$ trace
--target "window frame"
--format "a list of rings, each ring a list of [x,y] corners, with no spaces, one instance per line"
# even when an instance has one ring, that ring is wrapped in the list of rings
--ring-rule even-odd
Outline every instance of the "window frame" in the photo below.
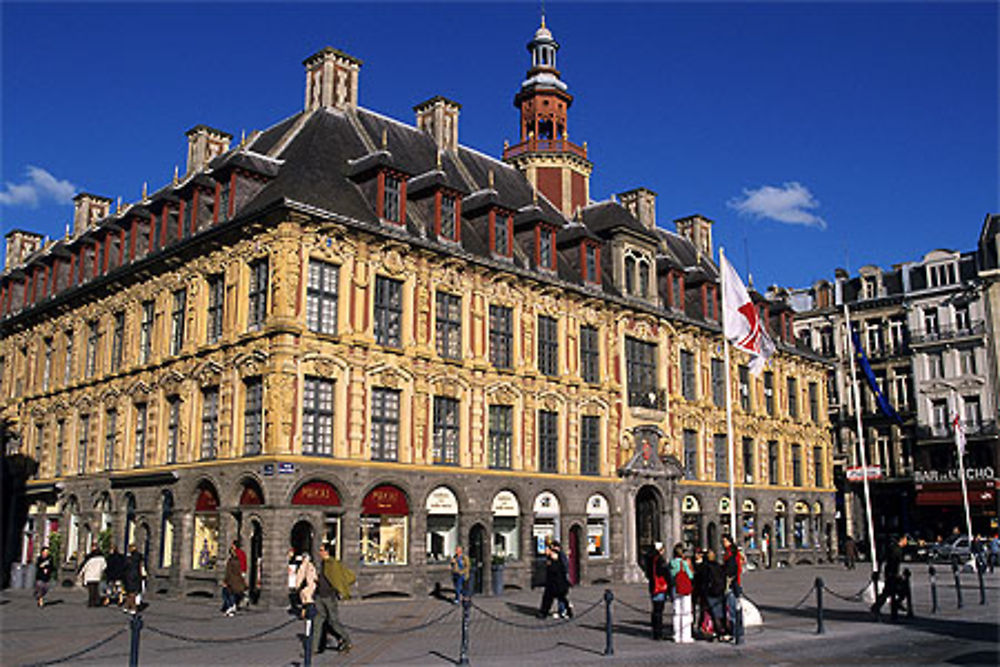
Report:
[[[489,439],[489,468],[510,470],[512,466],[512,456],[514,432],[514,409],[512,405],[502,404],[489,404],[489,411],[488,435]]]
[[[601,383],[600,362],[600,341],[599,330],[596,326],[581,324],[579,333],[580,343],[580,375],[582,380],[589,384],[597,384]]]
[[[339,280],[341,265],[316,258],[309,257],[307,266],[306,311],[307,328],[312,332],[335,336],[338,332]]]
[[[244,405],[243,416],[243,456],[256,456],[263,453],[263,427],[264,417],[263,380],[261,376],[243,378],[243,401]]]
[[[202,410],[201,421],[200,454],[200,461],[218,460],[219,430],[220,389],[217,385],[202,388],[201,393]]]
[[[513,368],[514,352],[513,328],[514,312],[512,307],[496,304],[489,304],[489,351],[491,364],[494,368],[509,369]]]
[[[182,352],[184,344],[185,326],[185,322],[187,299],[187,291],[185,287],[172,291],[171,329],[170,346],[170,352],[171,356],[176,356]]]
[[[559,373],[559,342],[558,319],[547,315],[537,315],[537,369],[541,374],[551,377],[557,377]]]
[[[438,289],[435,294],[435,344],[438,355],[443,358],[457,360],[463,357],[462,342],[462,321],[463,317],[462,296]]]
[[[165,452],[165,464],[173,464],[177,462],[177,456],[180,446],[181,415],[180,417],[181,400],[180,396],[175,394],[167,397],[168,416],[166,445]]]
[[[558,424],[559,412],[540,409],[537,416],[538,428],[537,438],[538,454],[538,471],[545,473],[558,473],[558,454],[559,432]]]
[[[371,456],[372,461],[386,461],[393,462],[398,461],[398,457],[401,437],[400,427],[401,405],[401,390],[385,387],[373,387],[371,398],[371,432],[370,436]]]
[[[248,265],[249,270],[247,325],[248,331],[258,331],[263,328],[267,318],[267,295],[269,283],[269,258],[265,256],[251,261]]]
[[[538,268],[553,271],[557,269],[556,228],[548,224],[542,223],[538,223],[535,228],[535,263]],[[543,263],[543,259],[548,260]]]
[[[434,396],[432,410],[432,460],[435,465],[448,465],[455,466],[459,465],[460,435],[460,423],[461,405],[458,399],[446,396]]]
[[[600,475],[601,430],[601,417],[593,415],[582,415],[580,426],[580,475]]]
[[[209,344],[217,343],[222,337],[224,321],[225,283],[225,276],[222,272],[209,275],[206,280],[208,298],[206,322],[206,339]]]
[[[373,331],[376,344],[386,347],[398,349],[402,347],[403,309],[403,281],[378,274],[375,281],[375,291],[373,297]]]
[[[321,456],[332,457],[334,440],[335,396],[335,381],[318,376],[306,375],[304,379],[303,401],[302,438],[302,454],[306,456]],[[309,437],[307,442],[307,432]]]

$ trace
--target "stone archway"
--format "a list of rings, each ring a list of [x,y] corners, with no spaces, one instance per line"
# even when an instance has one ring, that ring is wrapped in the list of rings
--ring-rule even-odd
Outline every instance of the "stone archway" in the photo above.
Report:
[[[661,494],[657,488],[647,485],[640,488],[636,495],[635,508],[635,548],[636,562],[641,568],[644,564],[645,559],[653,548],[654,543],[662,541],[663,530],[661,523],[663,502]]]

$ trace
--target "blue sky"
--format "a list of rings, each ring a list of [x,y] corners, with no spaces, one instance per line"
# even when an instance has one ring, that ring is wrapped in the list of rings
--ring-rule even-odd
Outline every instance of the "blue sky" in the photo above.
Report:
[[[807,285],[849,261],[850,267],[918,259],[932,248],[973,249],[985,213],[998,211],[998,12],[996,3],[564,3],[548,1],[546,21],[561,45],[558,66],[576,99],[570,111],[570,140],[587,143],[595,167],[590,192],[595,200],[641,185],[657,192],[660,225],[697,211],[715,220],[715,244],[724,244],[740,272],[753,271],[756,284]],[[504,138],[517,141],[517,113],[511,102],[529,64],[525,46],[538,24],[538,3],[82,4],[3,3],[2,12],[2,169],[0,181],[0,232],[19,227],[59,237],[72,216],[71,193],[80,190],[137,200],[144,180],[159,188],[185,163],[186,130],[200,122],[234,133],[264,128],[302,108],[304,93],[303,58],[328,44],[363,59],[359,99],[364,107],[413,123],[412,105],[439,93],[461,103],[460,142],[488,153],[499,155]]]

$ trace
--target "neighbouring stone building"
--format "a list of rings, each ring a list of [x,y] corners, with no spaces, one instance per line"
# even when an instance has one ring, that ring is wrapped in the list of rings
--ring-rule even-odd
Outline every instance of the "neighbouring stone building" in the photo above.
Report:
[[[996,345],[998,327],[996,314],[997,216],[987,216],[976,251],[962,252],[939,249],[928,252],[921,260],[901,263],[886,271],[876,266],[863,266],[855,277],[838,268],[834,283],[819,281],[811,288],[792,292],[797,338],[836,363],[829,391],[835,446],[835,467],[841,535],[866,536],[861,473],[843,305],[847,301],[853,330],[857,332],[878,384],[900,419],[883,414],[858,367],[863,428],[868,465],[878,469],[877,478],[871,480],[874,528],[879,543],[900,532],[930,539],[965,525],[953,421],[956,414],[961,414],[967,439],[965,463],[973,530],[984,534],[997,530],[998,408]]]
[[[361,61],[329,47],[306,59],[305,109],[233,146],[230,134],[202,125],[189,130],[188,169],[164,187],[124,207],[92,193],[77,196],[73,233],[50,243],[29,232],[11,231],[0,286],[0,415],[13,435],[7,449],[38,461],[19,552],[25,561],[54,530],[63,535],[67,564],[103,529],[146,553],[153,592],[216,592],[227,542],[240,537],[251,556],[251,584],[269,602],[285,596],[286,550],[326,543],[359,573],[359,594],[423,593],[448,582],[447,559],[457,544],[464,543],[478,565],[475,586],[489,589],[491,561],[504,560],[506,585],[529,586],[539,549],[556,537],[567,547],[573,579],[589,582],[639,579],[639,558],[656,540],[714,544],[728,527],[727,460],[718,281],[710,220],[699,215],[678,219],[675,233],[657,226],[655,193],[641,187],[600,202],[590,198],[588,149],[567,139],[571,96],[554,65],[558,46],[544,23],[529,44],[532,68],[516,97],[521,137],[498,160],[458,143],[460,104],[438,96],[416,106],[413,126],[358,106]],[[753,378],[741,354],[733,354],[739,535],[756,561],[766,538],[771,563],[823,560],[836,547],[825,360],[793,346],[790,307],[754,294],[779,348],[767,372]]]

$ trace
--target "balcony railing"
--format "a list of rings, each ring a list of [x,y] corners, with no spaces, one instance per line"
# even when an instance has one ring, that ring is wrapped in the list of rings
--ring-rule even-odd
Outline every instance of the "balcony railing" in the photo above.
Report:
[[[569,153],[587,160],[587,149],[571,142],[565,139],[540,139],[532,138],[520,143],[509,146],[504,149],[503,158],[506,159],[530,152],[558,152]]]
[[[971,337],[985,334],[985,323],[982,321],[976,321],[964,326],[959,327],[954,325],[940,326],[933,330],[925,330],[915,331],[911,333],[911,342],[916,344],[950,340],[958,338]]]
[[[666,392],[662,389],[649,388],[645,389],[633,389],[628,391],[628,403],[630,408],[641,408],[664,411],[666,410]]]
[[[917,427],[917,437],[920,439],[954,439],[954,429],[952,424],[939,425],[923,426]],[[977,423],[965,424],[965,438],[994,435],[998,433],[998,426],[996,421],[983,421]]]

